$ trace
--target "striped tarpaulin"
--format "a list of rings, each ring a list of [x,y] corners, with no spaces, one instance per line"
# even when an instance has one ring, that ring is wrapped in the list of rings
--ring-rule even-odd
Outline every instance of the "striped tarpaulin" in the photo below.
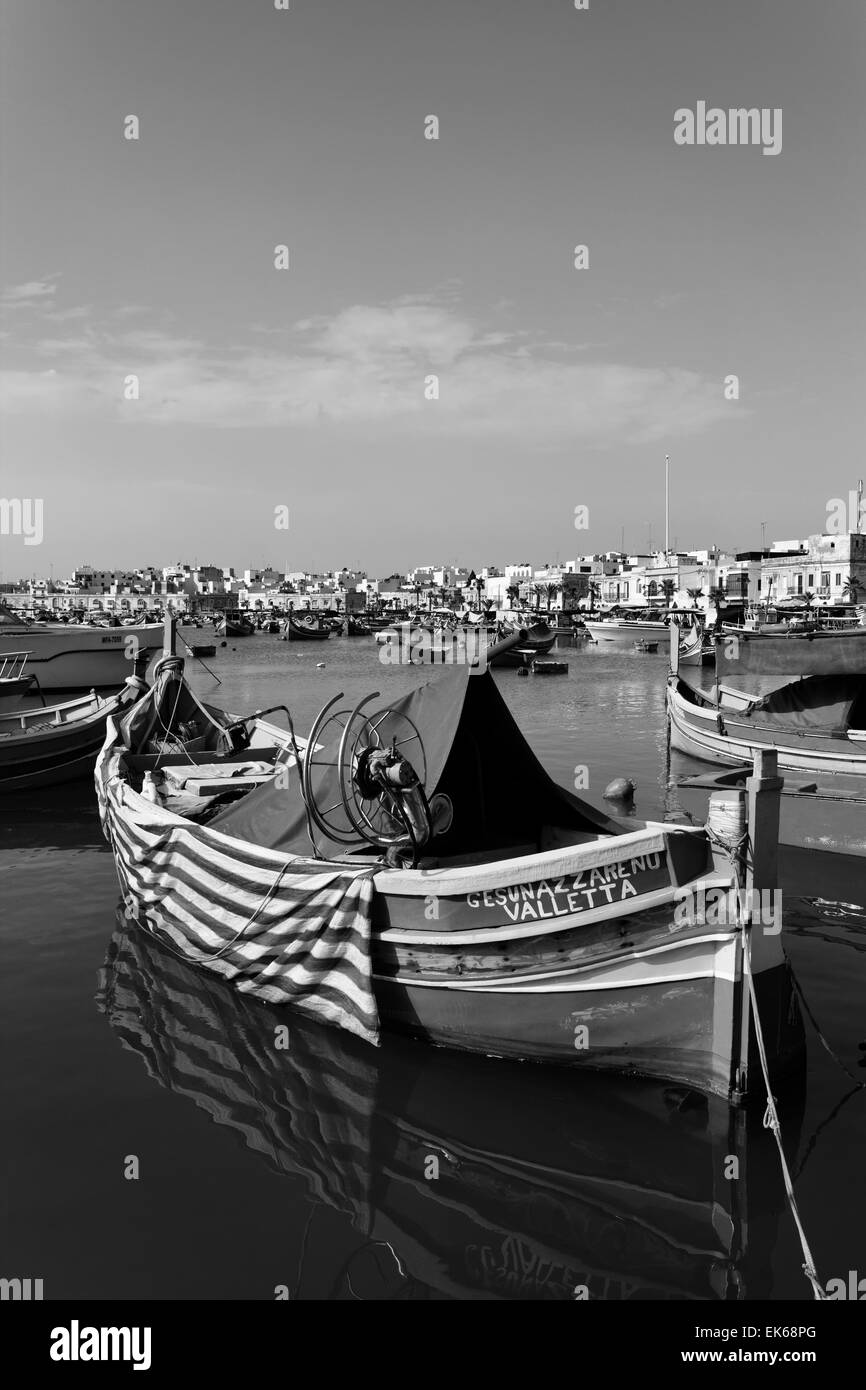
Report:
[[[372,987],[370,914],[373,895],[373,869],[338,869],[234,840],[172,814],[139,796],[117,774],[117,757],[106,745],[96,771],[103,827],[111,843],[127,906],[140,922],[188,960],[214,971],[242,991],[274,1004],[289,1004],[316,1020],[338,1025],[371,1042],[378,1042],[378,1013]]]

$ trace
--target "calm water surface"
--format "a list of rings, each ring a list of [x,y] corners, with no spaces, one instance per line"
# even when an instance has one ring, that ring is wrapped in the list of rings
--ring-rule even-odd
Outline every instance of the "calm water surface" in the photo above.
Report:
[[[43,1278],[46,1298],[272,1299],[276,1287],[299,1299],[571,1298],[580,1284],[595,1298],[810,1298],[771,1140],[759,1122],[675,1088],[469,1058],[390,1038],[376,1051],[343,1034],[246,1002],[179,962],[121,921],[113,860],[101,836],[89,784],[8,800],[0,805],[0,915],[5,1159],[4,1276]],[[799,855],[786,860],[785,943],[806,1000],[846,1075],[809,1028],[807,1076],[782,1101],[783,1128],[805,1228],[824,1280],[865,1268],[866,1208],[862,1196],[866,1083],[866,882],[837,874],[831,860]],[[525,734],[548,769],[568,786],[585,765],[593,801],[616,774],[637,782],[636,815],[651,818],[679,811],[671,779],[700,768],[667,751],[664,708],[665,657],[567,648],[568,677],[520,679],[510,670],[495,677]],[[221,686],[199,667],[193,680],[199,693],[239,713],[286,702],[302,732],[330,694],[399,693],[421,678],[421,671],[383,666],[367,638],[292,645],[262,634],[232,643],[209,662]],[[289,1020],[288,1049],[274,1050],[274,1028]],[[723,1177],[729,1153],[741,1158],[738,1183]],[[130,1155],[139,1161],[138,1181],[123,1177]]]

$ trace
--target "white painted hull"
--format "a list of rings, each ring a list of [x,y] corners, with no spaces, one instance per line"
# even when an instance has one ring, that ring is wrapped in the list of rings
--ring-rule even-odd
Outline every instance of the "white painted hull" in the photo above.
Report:
[[[144,624],[108,628],[82,625],[49,624],[44,626],[4,626],[0,631],[0,660],[5,654],[26,648],[28,652],[27,672],[36,676],[42,690],[84,690],[120,686],[132,672],[135,652],[154,652],[161,647],[163,631],[161,624]]]
[[[805,773],[858,774],[866,780],[866,742],[848,742],[842,737],[826,738],[826,748],[798,747],[790,742],[784,742],[784,735],[780,730],[779,741],[746,737],[731,731],[730,722],[736,717],[736,711],[721,709],[726,732],[720,732],[716,712],[712,709],[693,706],[681,696],[672,683],[668,686],[668,708],[671,724],[671,746],[676,749],[698,759],[727,765],[752,762],[757,752],[773,746],[777,751],[779,769]]]
[[[627,621],[613,620],[615,621],[586,621],[585,629],[596,642],[616,644],[622,646],[627,646],[638,640],[656,640],[660,642],[669,640],[669,631],[666,625],[655,622]]]

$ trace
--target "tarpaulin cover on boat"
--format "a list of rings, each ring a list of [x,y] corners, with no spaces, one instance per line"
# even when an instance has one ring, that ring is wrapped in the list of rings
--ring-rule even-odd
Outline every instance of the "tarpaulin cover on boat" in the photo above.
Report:
[[[446,794],[454,807],[451,828],[436,837],[435,852],[441,856],[490,851],[537,842],[543,827],[560,827],[576,833],[618,833],[635,828],[591,807],[554,782],[541,765],[518,728],[490,673],[460,666],[433,678],[401,698],[378,706],[409,718],[419,731],[426,755],[425,789],[429,799],[434,793]],[[270,783],[250,793],[209,822],[212,829],[266,847],[299,854],[310,853],[306,818],[296,779],[290,778],[288,788]],[[341,799],[335,768],[321,778],[320,804],[331,807]],[[344,853],[346,847],[317,834],[317,848],[326,857]],[[337,746],[317,756],[317,764],[336,762]],[[386,742],[390,736],[390,721],[385,719],[378,731]],[[405,750],[411,761],[417,744]],[[405,738],[405,723],[398,731]]]
[[[855,676],[840,677],[811,677],[783,686],[756,702],[747,713],[761,725],[771,724],[792,729],[818,729],[827,733],[843,733],[850,727],[866,727],[866,679]]]

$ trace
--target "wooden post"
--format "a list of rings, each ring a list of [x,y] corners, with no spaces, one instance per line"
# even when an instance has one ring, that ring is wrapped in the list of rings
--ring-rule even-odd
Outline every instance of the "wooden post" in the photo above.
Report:
[[[758,889],[772,889],[778,886],[778,848],[781,796],[784,780],[778,776],[778,754],[774,747],[756,750],[752,775],[747,780],[748,806],[747,810],[750,847],[746,886]]]
[[[164,613],[163,657],[176,655],[176,633],[177,619],[171,606],[167,604]]]
[[[748,847],[745,886],[748,895],[746,901],[752,905],[753,914],[761,918],[763,914],[757,904],[762,903],[766,906],[776,902],[775,898],[763,899],[758,896],[762,893],[774,894],[778,888],[778,856],[781,798],[784,779],[778,776],[778,754],[775,748],[756,750],[753,773],[746,781],[747,805]],[[781,930],[769,929],[765,920],[757,931],[751,933],[751,955],[754,973],[782,963]]]
[[[679,643],[680,629],[679,624],[676,620],[672,620],[669,624],[670,642],[670,671],[673,676],[678,675],[679,665]]]

